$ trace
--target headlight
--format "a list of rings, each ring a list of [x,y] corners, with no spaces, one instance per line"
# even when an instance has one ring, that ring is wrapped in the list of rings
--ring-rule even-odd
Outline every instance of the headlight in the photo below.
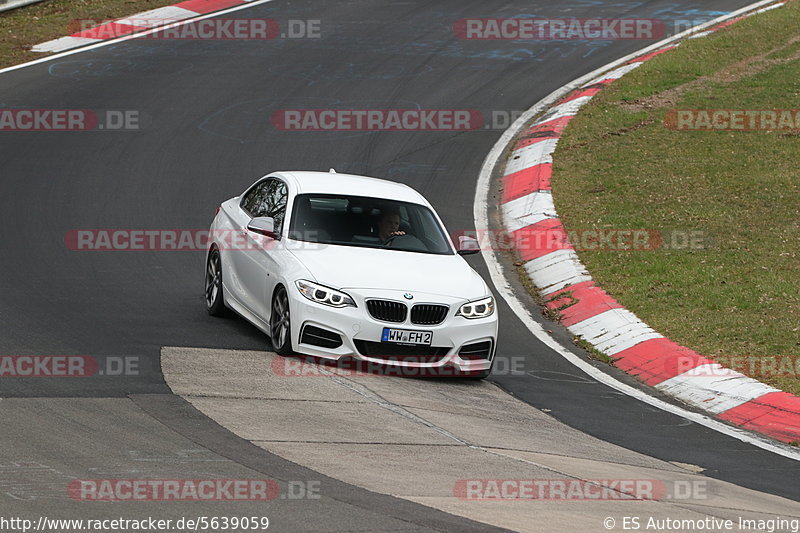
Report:
[[[470,319],[484,318],[493,314],[494,310],[494,302],[492,297],[488,297],[476,301],[470,302],[461,306],[459,310],[456,314],[465,318]]]
[[[296,286],[302,295],[314,302],[338,308],[341,308],[349,306],[356,307],[356,304],[350,296],[342,292],[305,280],[297,280]]]

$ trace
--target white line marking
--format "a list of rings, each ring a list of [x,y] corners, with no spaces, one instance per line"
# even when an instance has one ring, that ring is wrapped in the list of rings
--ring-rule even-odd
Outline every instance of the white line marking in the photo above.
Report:
[[[782,7],[786,4],[784,2],[769,6],[768,7],[757,10],[756,13],[761,13],[765,12],[770,11],[777,8]]]
[[[533,334],[547,346],[597,381],[624,394],[662,410],[699,424],[741,441],[782,456],[800,461],[800,451],[789,446],[726,424],[705,415],[689,411],[654,397],[644,391],[625,384],[603,371],[593,366],[555,341],[533,317],[531,313],[516,296],[493,250],[483,249],[482,254],[493,282],[498,292],[517,316]],[[569,92],[601,74],[651,51],[657,50],[691,34],[699,29],[703,29],[769,4],[775,0],[762,0],[751,5],[692,28],[621,58],[589,73],[554,91],[525,112],[503,133],[485,159],[479,175],[473,207],[473,216],[477,231],[488,230],[488,208],[493,170],[508,145],[522,128],[535,116]]]

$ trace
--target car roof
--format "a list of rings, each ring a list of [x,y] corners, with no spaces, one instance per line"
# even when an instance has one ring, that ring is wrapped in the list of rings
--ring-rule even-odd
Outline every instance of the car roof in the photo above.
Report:
[[[381,179],[357,175],[326,172],[300,171],[285,171],[272,174],[283,177],[292,181],[298,194],[312,193],[331,194],[342,194],[389,199],[426,205],[430,205],[423,196],[409,186],[399,183]]]

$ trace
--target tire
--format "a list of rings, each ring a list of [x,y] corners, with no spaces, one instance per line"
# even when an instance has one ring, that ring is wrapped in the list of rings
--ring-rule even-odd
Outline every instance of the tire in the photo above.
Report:
[[[213,248],[208,255],[205,279],[205,300],[208,314],[212,316],[225,316],[226,312],[222,287],[222,270],[220,254],[218,248]]]
[[[282,356],[293,355],[291,340],[291,323],[290,310],[288,298],[285,288],[281,286],[277,288],[273,297],[270,319],[270,336],[274,352]]]

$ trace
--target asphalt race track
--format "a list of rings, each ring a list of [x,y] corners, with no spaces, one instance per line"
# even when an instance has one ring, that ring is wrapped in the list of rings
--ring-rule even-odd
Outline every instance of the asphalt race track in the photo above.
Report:
[[[321,37],[259,41],[130,40],[0,74],[0,108],[136,110],[144,124],[140,131],[0,132],[2,253],[0,257],[0,354],[90,355],[105,361],[136,360],[140,375],[0,380],[0,408],[4,421],[0,465],[8,475],[31,480],[31,464],[47,465],[30,489],[39,496],[20,503],[33,515],[52,506],[53,480],[129,471],[132,464],[186,477],[188,472],[235,477],[248,469],[282,480],[309,477],[301,467],[251,448],[172,394],[160,373],[160,349],[165,346],[268,350],[268,339],[240,318],[214,319],[206,315],[202,295],[204,253],[192,251],[72,251],[65,244],[65,235],[76,229],[206,229],[217,206],[270,170],[329,170],[377,176],[409,184],[430,199],[451,232],[471,229],[476,178],[484,158],[507,124],[466,132],[291,132],[274,129],[269,117],[279,109],[372,108],[475,109],[487,114],[520,112],[567,82],[651,43],[639,41],[465,41],[453,36],[452,22],[464,17],[559,17],[654,18],[667,20],[705,21],[749,4],[743,0],[563,1],[340,1],[276,0],[227,15],[232,18],[320,21]],[[501,301],[498,361],[524,358],[525,374],[498,373],[489,378],[513,395],[581,432],[661,460],[700,465],[708,476],[800,502],[800,464],[651,407],[597,383],[542,345]],[[291,530],[386,530],[439,528],[488,530],[485,526],[418,505],[338,483],[329,498],[274,507],[268,514]],[[568,345],[570,336],[555,324],[546,325]],[[484,275],[487,269],[479,255],[469,260]],[[148,458],[130,456],[132,449],[152,449]],[[635,383],[624,374],[608,369],[622,381]]]

